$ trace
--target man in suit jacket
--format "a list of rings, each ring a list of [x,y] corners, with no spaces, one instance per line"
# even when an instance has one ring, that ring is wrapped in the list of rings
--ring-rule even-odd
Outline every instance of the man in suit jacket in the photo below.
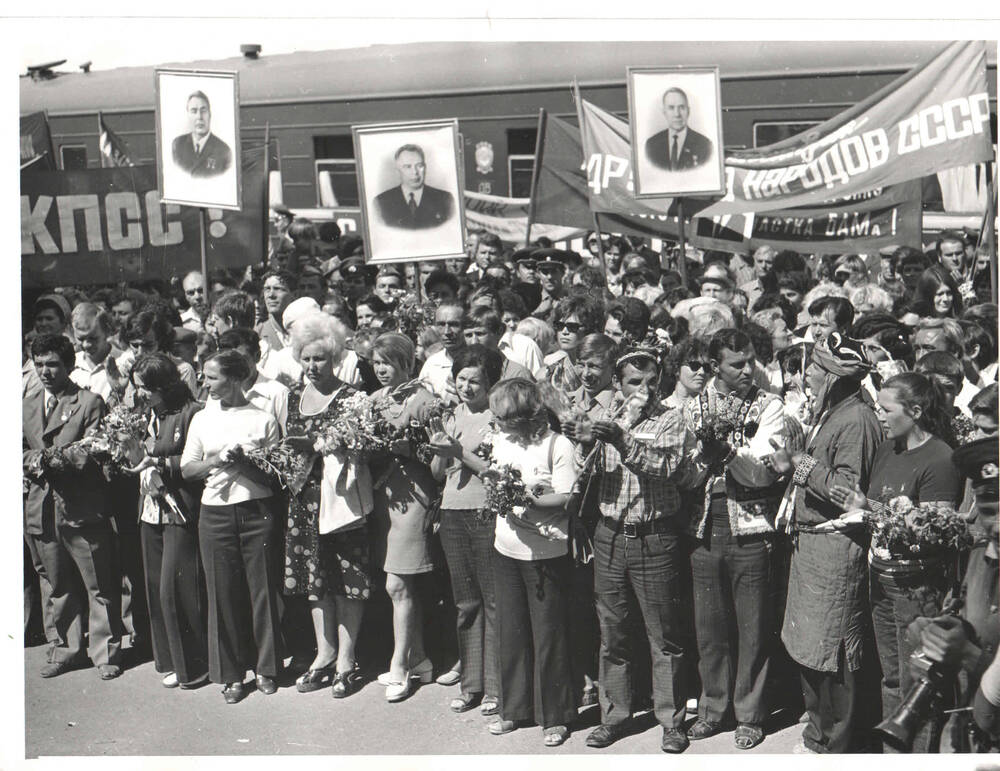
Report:
[[[215,177],[227,171],[232,165],[232,152],[229,146],[222,140],[210,133],[211,117],[209,101],[206,95],[200,91],[195,91],[188,97],[186,111],[191,129],[190,133],[176,137],[172,144],[172,155],[174,163],[180,168],[194,177]]]
[[[713,152],[713,144],[708,138],[690,128],[688,122],[690,111],[686,93],[678,88],[670,88],[663,94],[663,113],[667,120],[668,128],[651,136],[645,143],[646,158],[658,168],[670,171],[688,170],[703,165],[709,160]]]
[[[383,223],[393,228],[420,229],[435,227],[445,222],[453,216],[455,205],[452,193],[425,185],[426,164],[423,149],[415,144],[406,144],[395,152],[395,163],[400,179],[400,185],[380,193],[375,199],[375,206]]]
[[[86,650],[103,679],[112,679],[120,674],[121,603],[120,578],[113,569],[113,545],[106,486],[98,465],[85,453],[75,448],[61,453],[65,463],[55,464],[48,461],[44,451],[74,443],[97,428],[106,408],[100,397],[75,385],[68,376],[76,358],[72,342],[60,335],[44,334],[33,340],[31,355],[43,389],[23,396],[23,469],[26,481],[24,508],[25,530],[51,588],[51,612],[58,640],[50,649],[48,662],[41,672],[42,677],[54,677],[77,666],[84,657],[84,607],[90,607],[86,626],[90,641]]]

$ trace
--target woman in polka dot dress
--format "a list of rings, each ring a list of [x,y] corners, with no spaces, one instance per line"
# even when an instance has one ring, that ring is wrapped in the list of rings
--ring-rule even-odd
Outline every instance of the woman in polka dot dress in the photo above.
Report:
[[[289,496],[289,510],[285,541],[284,594],[304,596],[309,600],[317,645],[317,655],[309,669],[296,681],[299,692],[315,691],[332,682],[333,698],[343,698],[354,692],[362,682],[355,656],[355,645],[360,629],[365,603],[370,594],[369,551],[366,521],[362,518],[326,534],[320,534],[319,518],[322,501],[324,461],[313,446],[325,423],[333,419],[340,401],[355,393],[332,373],[344,349],[343,330],[332,317],[318,313],[297,321],[292,330],[292,352],[306,375],[304,385],[293,387],[289,394],[286,443],[301,451],[311,469],[301,489]]]

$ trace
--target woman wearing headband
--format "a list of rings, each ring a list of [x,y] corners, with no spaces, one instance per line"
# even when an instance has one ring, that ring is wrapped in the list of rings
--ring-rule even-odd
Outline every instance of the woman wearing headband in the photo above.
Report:
[[[868,605],[867,536],[863,529],[833,530],[821,526],[843,513],[830,496],[833,486],[867,487],[877,447],[883,435],[873,409],[861,398],[861,382],[871,369],[861,345],[833,331],[823,343],[817,343],[805,373],[805,385],[811,399],[813,429],[803,449],[793,447],[779,448],[766,460],[778,474],[791,473],[791,483],[778,516],[788,519],[796,538],[792,556],[782,639],[791,657],[800,665],[803,694],[809,720],[802,734],[805,752],[840,753],[863,750],[858,737],[864,735],[867,697],[860,671],[867,654],[864,641],[871,635]]]

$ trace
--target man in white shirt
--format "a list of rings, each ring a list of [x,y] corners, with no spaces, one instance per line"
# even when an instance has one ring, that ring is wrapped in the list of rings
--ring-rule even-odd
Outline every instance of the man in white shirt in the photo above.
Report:
[[[463,330],[463,320],[464,312],[462,306],[456,303],[445,303],[438,307],[435,314],[435,325],[442,336],[442,348],[427,358],[419,374],[419,378],[429,390],[445,402],[457,403],[457,395],[455,391],[451,369],[454,354],[465,345]]]
[[[463,321],[463,337],[466,345],[480,344],[503,353],[506,358],[500,379],[516,377],[533,378],[531,373],[543,367],[543,358],[536,343],[526,336],[507,332],[500,316],[492,307],[472,307],[465,315]],[[515,344],[521,352],[529,353],[528,358],[518,357],[513,353]]]
[[[188,307],[180,315],[182,326],[196,332],[202,329],[207,314],[204,276],[199,271],[191,271],[182,279],[182,287]]]
[[[108,313],[94,304],[89,302],[76,305],[71,316],[71,324],[80,349],[76,354],[74,370],[70,373],[70,378],[78,386],[99,395],[104,401],[108,402],[112,392],[106,365],[109,359],[116,359],[124,353],[111,345],[109,338],[113,331],[112,319]]]

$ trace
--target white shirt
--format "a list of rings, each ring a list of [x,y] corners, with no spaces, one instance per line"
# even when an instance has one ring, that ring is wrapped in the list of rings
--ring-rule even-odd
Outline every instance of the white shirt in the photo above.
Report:
[[[189,307],[180,313],[180,317],[184,328],[197,332],[202,330],[203,327],[201,318],[196,313],[193,308]]]
[[[269,350],[268,355],[259,362],[257,366],[259,372],[269,379],[276,380],[283,376],[293,382],[301,382],[303,371],[301,365],[294,359],[292,347],[288,346],[277,350]]]
[[[513,466],[521,471],[522,480],[529,491],[537,485],[541,486],[543,494],[559,493],[566,494],[571,493],[576,480],[573,444],[565,437],[550,431],[537,442],[526,446],[512,441],[503,433],[494,436],[492,454],[498,464]],[[498,552],[512,559],[527,561],[549,559],[564,556],[568,553],[568,513],[563,509],[515,509],[516,517],[496,517],[494,546]],[[542,534],[536,526],[547,529],[552,538]]]
[[[538,371],[543,365],[543,357],[540,349],[536,342],[525,335],[508,331],[500,339],[498,348],[507,358],[522,366],[531,373]]]
[[[90,391],[98,395],[107,403],[112,391],[112,389],[107,373],[104,361],[95,362],[83,351],[77,351],[75,361],[75,366],[69,378],[79,387]],[[117,361],[123,355],[121,351],[112,346],[109,354]]]
[[[249,404],[243,407],[206,409],[193,415],[181,459],[182,467],[193,461],[199,461],[231,444],[237,443],[246,448],[263,447],[275,444],[280,438],[278,425],[274,417]],[[204,490],[201,501],[206,505],[221,506],[270,497],[274,493],[268,486],[259,484],[230,467],[221,467],[213,470],[204,480]]]
[[[334,367],[334,375],[346,384],[354,386],[361,386],[363,381],[359,367],[359,358],[356,352],[352,350],[346,349],[343,354],[340,360]]]
[[[427,358],[419,374],[419,378],[434,395],[444,400],[451,398],[448,392],[448,384],[453,379],[452,372],[452,359],[446,349],[442,348]]]
[[[287,435],[287,424],[288,388],[276,380],[272,380],[258,373],[257,377],[249,389],[244,389],[244,394],[250,404],[275,418],[282,436]],[[206,409],[221,409],[219,401],[209,396],[206,400]]]
[[[962,387],[955,400],[955,406],[965,415],[970,418],[972,417],[969,405],[972,399],[980,392],[981,388],[971,382],[967,379],[963,378],[963,382]]]
[[[678,161],[683,149],[686,138],[687,127],[679,132],[675,132],[669,129],[668,142],[668,158],[672,150],[675,138],[676,136],[677,148],[677,155]]]

